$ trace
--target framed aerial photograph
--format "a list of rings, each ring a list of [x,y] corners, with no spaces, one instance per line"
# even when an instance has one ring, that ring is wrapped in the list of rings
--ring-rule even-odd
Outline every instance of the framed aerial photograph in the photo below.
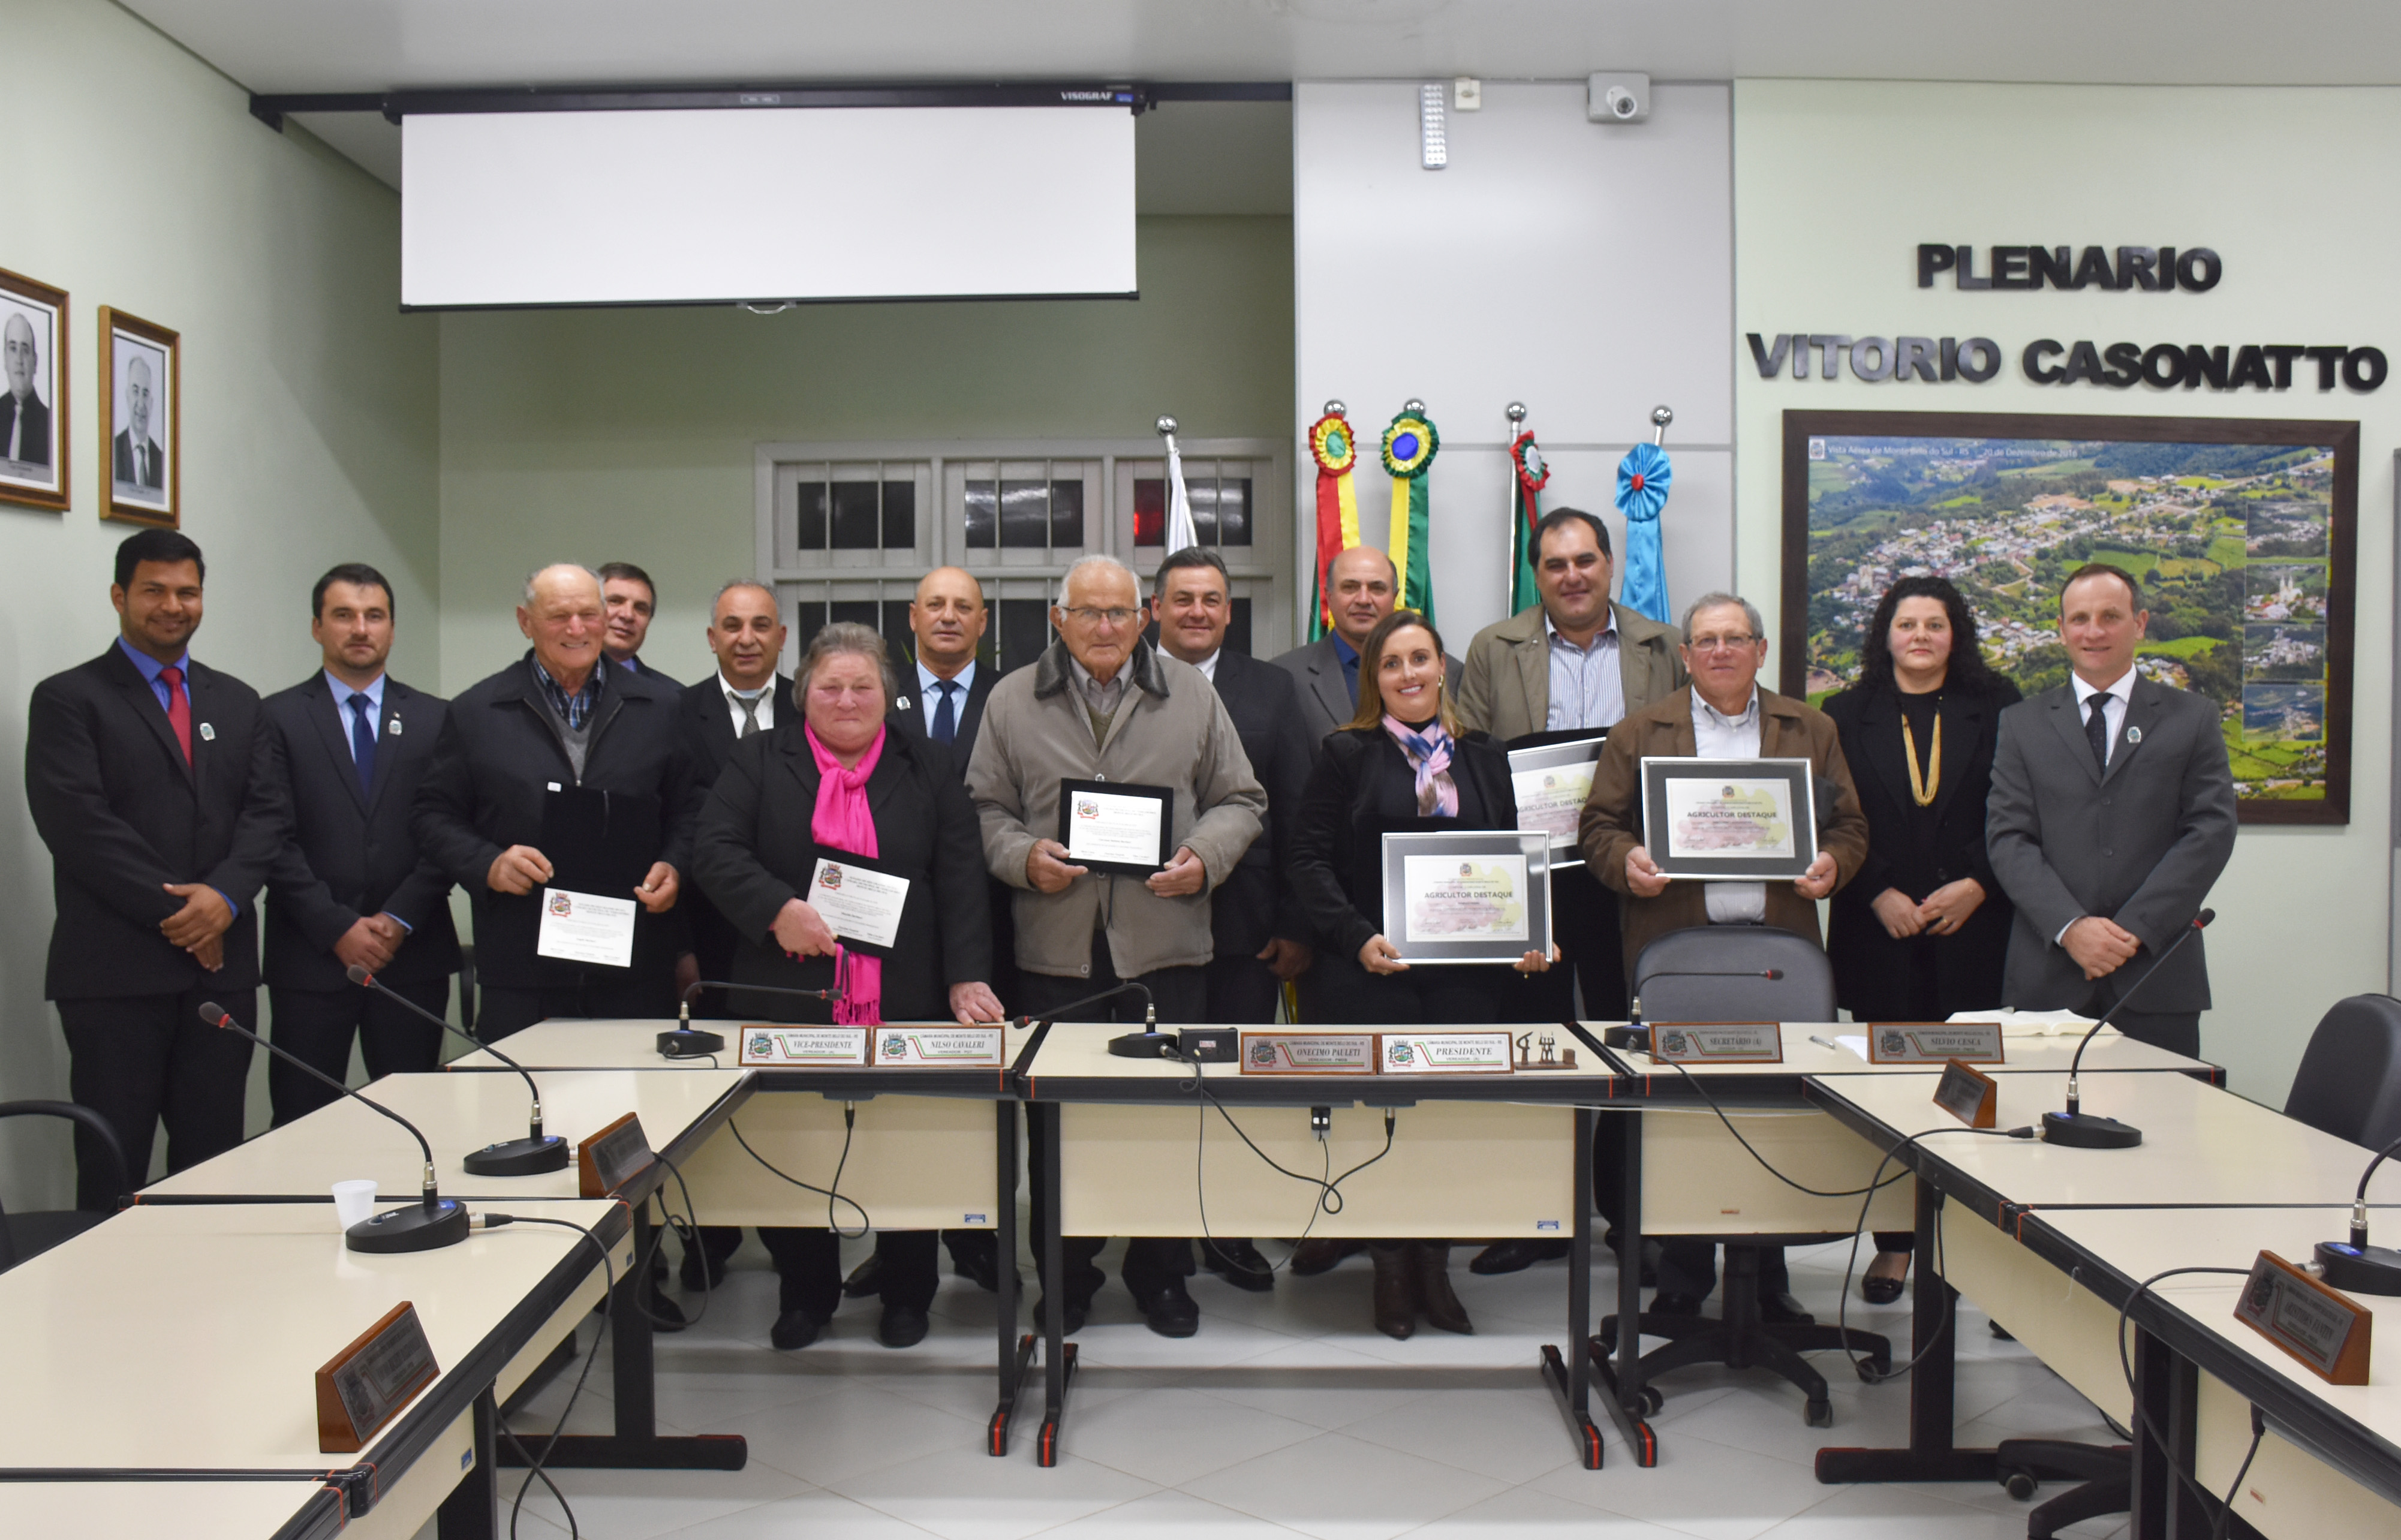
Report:
[[[2120,565],[2140,581],[2150,622],[2135,660],[2139,675],[2205,695],[2217,704],[2243,823],[2347,823],[2351,786],[2359,425],[2354,421],[2043,415],[1790,411],[1784,414],[1781,684],[1783,692],[1817,702],[1856,680],[1864,629],[1893,580],[1924,572],[1950,579],[1973,608],[1987,661],[2029,696],[2066,681],[2069,663],[2057,633],[2057,595],[2067,573],[2090,560]]]
[[[180,522],[180,351],[179,334],[103,306],[99,310],[103,461],[108,468],[109,494],[105,517],[174,529]]]
[[[0,268],[0,501],[61,512],[69,505],[69,477],[66,332],[67,293]]]

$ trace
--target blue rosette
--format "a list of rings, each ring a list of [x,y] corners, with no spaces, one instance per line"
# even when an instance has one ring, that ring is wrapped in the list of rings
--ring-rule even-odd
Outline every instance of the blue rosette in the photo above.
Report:
[[[1669,620],[1660,517],[1667,500],[1673,475],[1669,457],[1657,446],[1638,444],[1626,454],[1618,467],[1615,502],[1626,520],[1626,562],[1620,602],[1663,625]]]

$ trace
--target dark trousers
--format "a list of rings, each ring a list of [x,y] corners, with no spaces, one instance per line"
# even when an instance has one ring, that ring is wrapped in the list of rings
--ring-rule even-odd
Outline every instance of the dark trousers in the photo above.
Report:
[[[678,1014],[672,978],[629,977],[573,985],[528,988],[485,985],[479,989],[475,1036],[490,1043],[549,1018],[562,1018],[659,1020]]]
[[[821,1227],[761,1227],[760,1235],[779,1274],[779,1311],[801,1311],[822,1321],[830,1318],[841,1301],[840,1239],[833,1231]],[[926,1310],[934,1297],[938,1284],[936,1232],[932,1231],[878,1231],[877,1249],[882,1261],[880,1295],[884,1305]]]
[[[1626,1019],[1628,998],[1617,896],[1593,877],[1583,865],[1552,872],[1550,879],[1553,938],[1563,955],[1563,964],[1528,982],[1527,992],[1538,1004],[1526,1020],[1564,1021],[1575,1015],[1575,990],[1581,986],[1584,1020],[1618,1021]]]
[[[1353,956],[1345,956],[1321,950],[1305,979],[1317,978],[1314,1011],[1304,1009],[1311,1025],[1331,1025],[1488,1024],[1518,1019],[1512,1008],[1532,1008],[1535,997],[1519,975],[1501,965],[1420,966],[1397,974],[1370,974]]]
[[[1698,1299],[1711,1293],[1717,1285],[1716,1244],[1708,1239],[1681,1238],[1663,1241],[1657,1272],[1659,1294],[1683,1294]],[[1790,1293],[1789,1272],[1782,1247],[1761,1247],[1760,1286],[1763,1296]]]
[[[253,1049],[248,1038],[203,1024],[196,1013],[201,1003],[214,1001],[246,1028],[257,1025],[255,991],[199,988],[179,994],[56,1001],[71,1058],[70,1093],[75,1101],[96,1111],[113,1129],[127,1167],[119,1189],[99,1140],[76,1126],[77,1208],[112,1213],[121,1192],[141,1188],[148,1177],[157,1127],[163,1121],[167,1132],[167,1169],[171,1175],[198,1164],[242,1142],[245,1085]]]
[[[1206,1012],[1202,1020],[1213,1024],[1273,1024],[1283,986],[1268,964],[1247,954],[1220,955],[1206,969]]]
[[[445,1033],[395,1002],[360,986],[326,991],[269,986],[270,1040],[338,1081],[346,1081],[355,1031],[370,1081],[393,1073],[423,1073],[437,1069]],[[268,1086],[273,1126],[281,1127],[338,1098],[337,1093],[278,1057],[268,1064]],[[396,994],[438,1016],[446,1012],[450,981],[446,975],[428,981],[386,984]]]
[[[1094,932],[1090,978],[1063,977],[1022,971],[1018,983],[1022,1013],[1037,1016],[1119,983],[1104,932]],[[1190,1241],[1182,1237],[1139,1237],[1129,1239],[1121,1274],[1130,1291],[1141,1300],[1195,1271]],[[1149,989],[1159,1024],[1208,1023],[1208,969],[1201,967],[1159,969],[1132,979]],[[1065,1299],[1086,1303],[1105,1279],[1092,1260],[1106,1244],[1106,1237],[1064,1236],[1062,1253],[1069,1274],[1063,1286]],[[1038,1138],[1030,1148],[1034,1234],[1045,1233],[1050,1217],[1044,1196],[1045,1158]],[[1129,997],[1092,1011],[1076,1013],[1086,1022],[1142,1023],[1145,1010],[1139,1001]],[[1059,1107],[1028,1108],[1045,1116],[1057,1116]],[[1044,1267],[1038,1244],[1034,1255],[1038,1277]],[[1091,1030],[1062,1024],[1051,1030]]]

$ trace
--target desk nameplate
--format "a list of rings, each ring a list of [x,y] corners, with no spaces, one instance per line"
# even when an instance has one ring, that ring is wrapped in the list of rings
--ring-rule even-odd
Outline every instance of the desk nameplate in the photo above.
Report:
[[[1987,1129],[1997,1127],[1997,1084],[1991,1077],[1955,1059],[1947,1063],[1931,1099],[1936,1105],[1971,1128]]]
[[[2237,1303],[2234,1316],[2323,1379],[2337,1384],[2368,1384],[2373,1315],[2369,1311],[2270,1251],[2261,1250]]]
[[[656,1160],[636,1113],[628,1112],[584,1140],[578,1148],[579,1195],[589,1200],[610,1197]]]
[[[356,1453],[440,1373],[428,1339],[411,1302],[403,1300],[316,1372],[315,1390],[320,1452]]]
[[[874,1061],[878,1067],[996,1067],[1005,1064],[1004,1031],[1001,1027],[971,1027],[889,1024],[874,1029]]]
[[[1240,1073],[1261,1075],[1374,1075],[1377,1070],[1377,1034],[1310,1034],[1247,1032],[1242,1035]]]
[[[1869,1063],[1875,1065],[1915,1065],[1939,1066],[1953,1061],[1973,1064],[2002,1064],[2006,1062],[2001,1025],[1997,1023],[1878,1022],[1865,1027]]]
[[[1396,1076],[1439,1074],[1512,1074],[1511,1036],[1505,1032],[1386,1033],[1378,1035],[1377,1073]]]
[[[741,1028],[738,1062],[744,1067],[823,1066],[864,1066],[870,1062],[869,1030],[863,1027],[804,1026],[801,1027],[751,1024]]]
[[[1652,1022],[1652,1057],[1658,1062],[1684,1064],[1781,1064],[1784,1058],[1781,1029],[1777,1023],[1682,1024]]]

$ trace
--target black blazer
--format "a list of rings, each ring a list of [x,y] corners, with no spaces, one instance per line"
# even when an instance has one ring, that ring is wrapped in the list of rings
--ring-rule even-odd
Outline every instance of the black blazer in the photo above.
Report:
[[[2021,698],[2015,684],[1998,678],[1991,694],[1946,690],[1937,710],[1943,736],[1942,771],[1934,804],[1938,832],[1931,855],[1920,855],[1908,832],[1914,806],[1909,787],[1900,698],[1889,686],[1856,686],[1829,697],[1822,709],[1834,722],[1869,828],[1868,851],[1860,872],[1832,899],[1828,949],[1836,975],[1838,1003],[1862,1021],[1906,1019],[1913,1013],[1907,992],[1912,962],[1935,969],[1941,1014],[1998,1007],[2013,906],[1990,866],[1984,832],[1999,713]],[[1953,880],[1973,877],[1985,889],[1986,899],[1956,935],[1893,940],[1873,911],[1873,899],[1889,887],[1918,901]]]
[[[1413,821],[1393,818],[1389,809],[1414,807],[1414,776],[1399,748],[1382,728],[1339,729],[1324,738],[1303,793],[1289,870],[1292,898],[1314,928],[1316,945],[1352,958],[1371,937],[1383,931],[1380,834]],[[1464,801],[1472,789],[1489,815],[1481,825],[1460,822],[1453,827],[1516,829],[1516,812],[1506,754],[1497,740],[1478,731],[1456,736],[1451,772]]]
[[[990,981],[993,954],[979,819],[948,749],[887,730],[880,759],[866,786],[876,832],[875,866],[912,882],[895,945],[882,963],[883,1015],[892,1021],[949,1019],[948,988],[954,983]],[[730,918],[740,939],[732,976],[738,981],[823,989],[833,982],[832,958],[790,959],[772,942],[772,925],[787,901],[803,894],[821,853],[811,829],[821,777],[795,711],[773,731],[737,743],[705,807],[695,840],[695,875],[713,902]],[[829,1019],[823,1006],[764,996],[747,1001],[736,996],[735,1012],[776,1019]]]
[[[638,653],[632,661],[632,666],[629,670],[622,665],[612,665],[624,672],[632,672],[671,690],[679,690],[684,687],[677,681],[648,664]]]
[[[187,765],[158,695],[114,642],[99,658],[42,681],[31,697],[26,745],[26,797],[37,831],[53,856],[55,918],[48,957],[46,997],[55,1000],[172,994],[212,984],[235,991],[258,983],[256,899],[276,849],[282,815],[254,774],[261,712],[258,694],[237,679],[193,661],[186,682],[193,720],[192,762]],[[183,904],[163,884],[206,882],[234,901],[238,917],[224,936],[223,967],[213,975],[162,936],[157,927]]]
[[[448,704],[386,677],[371,791],[362,791],[350,746],[350,713],[336,698],[322,670],[264,701],[259,774],[290,818],[268,879],[264,978],[270,986],[327,991],[351,987],[331,947],[362,915],[390,912],[410,928],[410,933],[380,977],[391,983],[427,982],[457,971],[460,956],[448,901],[452,879],[420,855],[409,824],[418,788],[433,759]]]
[[[1218,654],[1214,682],[1269,802],[1261,836],[1251,843],[1239,864],[1213,893],[1213,928],[1216,956],[1253,957],[1274,937],[1314,944],[1314,936],[1281,874],[1291,869],[1293,835],[1314,754],[1292,674],[1273,665],[1227,649]]]
[[[679,722],[697,782],[704,794],[714,786],[738,742],[718,673],[683,690]],[[727,980],[739,940],[731,924],[707,896],[696,893],[689,903],[679,902],[677,912],[683,914],[702,979]],[[777,674],[770,689],[776,722],[798,716],[789,679]]]
[[[479,978],[503,989],[574,984],[584,973],[582,966],[536,957],[542,888],[522,896],[501,895],[488,887],[489,863],[511,845],[542,846],[546,788],[578,784],[564,745],[546,712],[532,674],[530,649],[524,658],[469,688],[451,702],[432,763],[418,788],[410,823],[419,847],[440,870],[468,891],[473,901]],[[658,832],[649,859],[665,861],[690,879],[692,830],[702,796],[679,729],[680,693],[603,660],[607,681],[591,729],[583,787],[655,804]],[[598,977],[667,976],[685,932],[674,911],[656,914],[638,913],[631,975],[611,969]]]
[[[962,702],[954,702],[959,718],[950,752],[962,777],[970,763],[986,700],[1001,673],[988,663],[978,661],[974,680]],[[941,701],[938,692],[920,691],[915,664],[905,658],[899,661],[902,675],[901,688],[896,695],[886,721],[921,742],[928,742],[932,714]]]
[[[50,463],[50,411],[38,394],[29,392],[21,406],[21,433],[19,436],[20,463],[47,465]],[[18,428],[20,410],[18,399],[12,392],[0,392],[0,447],[5,447],[12,432]]]
[[[163,452],[155,440],[145,440],[148,452],[145,476],[136,478],[132,440],[130,429],[116,434],[112,442],[114,479],[118,483],[136,484],[150,489],[163,489]]]

